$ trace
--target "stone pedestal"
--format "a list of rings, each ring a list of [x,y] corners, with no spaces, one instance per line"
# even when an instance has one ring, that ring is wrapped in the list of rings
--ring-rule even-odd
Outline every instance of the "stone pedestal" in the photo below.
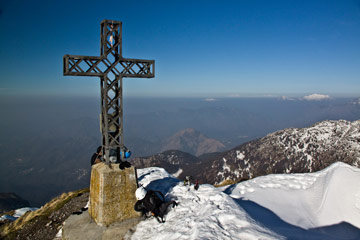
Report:
[[[119,169],[119,164],[111,164],[111,169],[104,163],[94,164],[92,168],[90,187],[90,199],[89,214],[99,226],[107,226],[116,222],[121,222],[128,219],[140,217],[142,215],[134,210],[134,206],[136,202],[135,193],[137,186],[137,180],[136,169],[133,167],[122,170]]]

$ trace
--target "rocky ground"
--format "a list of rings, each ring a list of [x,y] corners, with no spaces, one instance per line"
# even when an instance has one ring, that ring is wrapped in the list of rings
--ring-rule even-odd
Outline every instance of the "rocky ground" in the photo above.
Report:
[[[48,203],[38,210],[33,212],[28,212],[14,222],[3,222],[0,227],[0,239],[35,240],[41,239],[44,240],[51,240],[55,239],[56,235],[61,228],[64,221],[72,214],[79,214],[82,212],[82,208],[87,204],[89,196],[89,189],[85,189],[74,192],[63,194]]]

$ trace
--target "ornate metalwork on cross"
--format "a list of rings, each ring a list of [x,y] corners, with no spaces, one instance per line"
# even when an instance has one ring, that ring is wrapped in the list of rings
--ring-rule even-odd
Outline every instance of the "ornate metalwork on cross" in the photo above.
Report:
[[[63,60],[63,72],[64,76],[91,76],[100,77],[101,83],[101,129],[103,150],[105,150],[105,159],[108,166],[110,163],[110,149],[111,155],[115,155],[118,161],[122,159],[125,150],[123,131],[123,77],[138,78],[153,78],[155,74],[155,61],[151,60],[131,59],[122,57],[122,21],[103,20],[101,23],[101,31],[100,35],[101,43],[101,47],[100,56],[90,56],[64,55]]]

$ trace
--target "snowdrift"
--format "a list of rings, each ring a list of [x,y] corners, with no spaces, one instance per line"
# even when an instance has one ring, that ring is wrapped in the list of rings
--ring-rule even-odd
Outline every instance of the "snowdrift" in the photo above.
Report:
[[[236,198],[241,198],[253,201],[262,206],[269,209],[285,221],[291,224],[307,229],[337,224],[344,222],[349,223],[360,229],[360,169],[351,166],[344,163],[338,162],[319,172],[303,174],[286,174],[270,175],[256,178],[252,180],[239,184],[229,192],[231,197]]]
[[[181,203],[175,208],[170,210],[164,224],[159,224],[153,217],[140,222],[130,239],[274,239],[360,239],[360,170],[343,163],[336,163],[318,173],[298,174],[277,174],[260,177],[244,182],[220,188],[216,188],[211,185],[200,185],[198,192],[192,187],[187,186],[161,168],[138,169],[139,183],[147,188],[162,191],[168,200],[174,199]]]

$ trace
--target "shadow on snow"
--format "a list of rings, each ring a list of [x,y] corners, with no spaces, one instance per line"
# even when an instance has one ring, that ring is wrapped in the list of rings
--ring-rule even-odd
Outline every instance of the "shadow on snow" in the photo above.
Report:
[[[168,195],[168,194],[172,189],[174,187],[181,181],[177,179],[170,177],[165,177],[167,178],[159,179],[155,180],[151,182],[146,186],[145,186],[147,190],[155,190],[159,191],[164,194],[164,195],[168,200],[170,199],[175,200],[173,196]],[[140,182],[140,179],[139,180]]]
[[[263,226],[280,235],[288,239],[295,239],[293,240],[302,239],[320,240],[327,239],[335,239],[339,240],[340,239],[345,240],[360,239],[360,229],[346,222],[342,222],[338,224],[310,229],[307,230],[290,224],[284,221],[280,218],[273,212],[266,208],[261,206],[253,201],[241,199],[234,199],[237,204],[245,210],[250,217]],[[229,192],[230,190],[226,189],[225,191]]]

